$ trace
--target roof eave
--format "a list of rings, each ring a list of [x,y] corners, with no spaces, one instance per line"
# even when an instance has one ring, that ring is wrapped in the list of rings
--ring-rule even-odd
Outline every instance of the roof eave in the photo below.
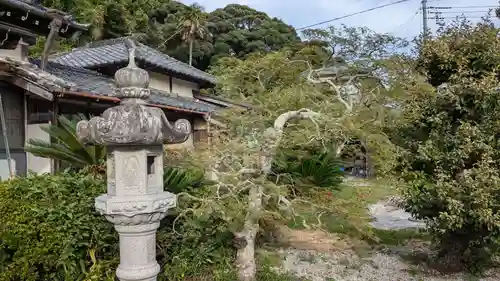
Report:
[[[193,96],[198,99],[204,100],[208,102],[216,103],[217,102],[221,104],[221,105],[225,105],[223,103],[227,104],[229,106],[238,107],[242,108],[249,109],[253,108],[253,106],[248,104],[239,103],[232,101],[231,100],[219,97],[206,95],[199,93],[194,93],[193,91]]]
[[[68,95],[88,98],[96,100],[102,100],[117,103],[121,102],[119,98],[103,95],[99,95],[94,93],[83,91],[58,91],[54,93],[56,93],[60,96]],[[152,103],[148,103],[148,107],[149,106],[157,107],[169,110],[181,112],[202,115],[206,115],[211,113],[209,112],[199,111],[181,108],[160,104]]]
[[[24,2],[19,1],[5,0],[0,0],[0,3],[4,4],[13,8],[17,8],[25,11],[29,11],[34,14],[38,16],[47,18],[52,19],[54,19],[54,16],[44,11],[37,7]],[[71,21],[67,23],[76,29],[80,30],[81,31],[87,31],[91,25],[92,24],[83,24],[72,21]]]

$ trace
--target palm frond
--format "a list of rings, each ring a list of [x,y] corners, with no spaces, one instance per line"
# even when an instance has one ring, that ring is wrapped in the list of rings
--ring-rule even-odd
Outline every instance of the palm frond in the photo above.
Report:
[[[81,168],[87,166],[100,164],[105,158],[106,153],[104,146],[98,146],[86,145],[79,140],[76,133],[76,126],[79,121],[86,120],[85,116],[79,113],[74,119],[70,119],[62,115],[58,117],[59,125],[40,126],[42,130],[55,140],[54,142],[49,142],[41,140],[33,139],[28,140],[25,150],[39,157],[49,158],[62,161],[71,166],[77,168]]]

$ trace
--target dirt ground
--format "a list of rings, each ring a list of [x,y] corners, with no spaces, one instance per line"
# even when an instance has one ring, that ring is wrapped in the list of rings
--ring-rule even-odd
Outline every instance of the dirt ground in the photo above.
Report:
[[[292,230],[284,227],[279,230],[279,238],[281,247],[275,250],[282,260],[274,269],[279,272],[291,274],[303,280],[320,281],[445,281],[473,280],[490,281],[500,280],[500,270],[490,270],[482,278],[472,277],[463,273],[447,274],[441,273],[425,264],[425,257],[429,253],[428,242],[413,240],[404,245],[369,251],[364,251],[361,255],[359,251],[361,241],[351,241],[347,238],[317,230]]]

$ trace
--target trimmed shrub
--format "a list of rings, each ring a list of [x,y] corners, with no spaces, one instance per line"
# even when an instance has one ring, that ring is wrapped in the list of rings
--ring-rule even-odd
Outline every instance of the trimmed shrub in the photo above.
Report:
[[[500,120],[500,92],[490,89],[481,89],[479,84],[467,86],[451,86],[449,91],[423,101],[408,114],[410,122],[402,127],[400,131],[404,139],[402,156],[399,168],[403,179],[408,183],[403,190],[407,205],[407,210],[417,218],[426,220],[441,255],[453,260],[453,266],[467,267],[470,271],[476,271],[487,265],[493,256],[500,253],[500,144],[499,140]]]
[[[78,173],[61,173],[54,175],[33,175],[0,183],[0,212],[2,216],[0,227],[0,249],[2,256],[0,263],[0,280],[5,281],[22,280],[26,281],[45,280],[82,280],[89,275],[91,270],[98,270],[98,263],[102,260],[112,261],[116,256],[118,243],[117,236],[112,224],[106,221],[104,217],[96,213],[94,206],[94,198],[106,190],[103,178],[92,174]]]
[[[2,215],[0,227],[0,281],[115,281],[115,270],[118,265],[118,236],[111,223],[95,211],[94,198],[106,192],[105,179],[104,175],[91,173],[93,167],[89,167],[78,173],[65,172],[53,175],[33,175],[0,183],[0,211]],[[207,218],[203,220],[188,220],[185,216],[177,221],[175,234],[172,228],[172,224],[179,210],[173,210],[173,214],[164,219],[157,235],[157,259],[163,270],[158,277],[158,281],[175,280],[184,280],[189,277],[203,276],[217,271],[220,276],[212,280],[235,280],[232,276],[231,265],[234,251],[231,245],[231,236],[222,222]],[[180,181],[186,184],[174,186],[175,180],[170,180],[171,188],[184,191],[191,187],[199,187],[194,192],[203,192],[203,186],[198,185],[199,177],[186,175],[178,177],[193,179]]]

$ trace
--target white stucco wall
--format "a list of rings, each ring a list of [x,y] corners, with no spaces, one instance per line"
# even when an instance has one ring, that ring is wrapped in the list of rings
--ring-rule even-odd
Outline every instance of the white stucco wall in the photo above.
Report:
[[[193,90],[199,91],[199,84],[191,82],[176,78],[172,78],[172,93],[179,96],[191,99],[193,99]],[[148,72],[150,77],[150,88],[161,90],[168,93],[170,92],[170,77],[166,75],[154,72]],[[203,122],[200,122],[196,119],[193,125],[192,123],[192,131],[187,141],[183,143],[179,144],[167,145],[167,148],[172,149],[177,149],[194,148],[194,130],[200,130],[199,127],[203,127]]]
[[[189,98],[193,98],[193,90],[199,91],[199,85],[195,83],[182,80],[173,77],[172,81],[173,83],[172,92],[179,95],[180,96]]]
[[[30,170],[36,173],[52,173],[52,160],[47,158],[41,158],[34,155],[30,153],[26,153],[27,157],[27,170],[30,171]],[[48,124],[28,124],[26,127],[26,140],[33,139],[38,139],[46,141],[50,141],[50,136],[45,132],[40,127]]]
[[[180,96],[189,98],[193,98],[193,90],[198,91],[200,88],[198,83],[191,82],[176,78],[172,78],[172,93]],[[170,78],[169,76],[154,72],[148,72],[150,76],[150,88],[161,90],[166,92],[170,92]]]
[[[148,73],[150,77],[150,88],[152,88],[168,92],[170,91],[169,78],[169,76],[160,74],[155,72],[150,72],[149,70]]]
[[[7,159],[0,159],[0,181],[2,181],[7,180],[11,178],[10,173],[9,167],[9,163]],[[11,164],[12,166],[12,168],[15,172],[16,170],[16,164],[15,159],[11,159],[10,165]]]

